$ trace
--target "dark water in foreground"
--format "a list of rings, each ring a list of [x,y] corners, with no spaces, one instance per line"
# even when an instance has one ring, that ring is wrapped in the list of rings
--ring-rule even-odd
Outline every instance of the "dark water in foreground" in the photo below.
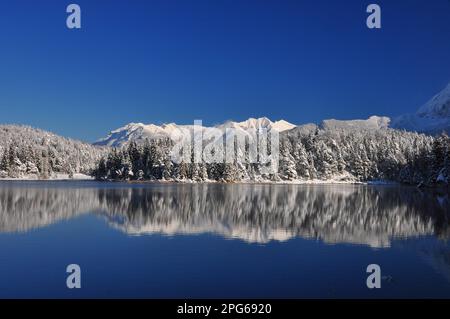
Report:
[[[272,298],[361,297],[450,297],[450,194],[398,186],[321,185],[148,185],[84,182],[0,182],[0,297],[156,297],[205,298],[218,297],[247,298],[268,297]],[[381,265],[382,274],[381,289],[369,290],[366,285],[366,266],[373,263]],[[82,288],[69,290],[66,286],[66,266],[73,263],[81,265]]]

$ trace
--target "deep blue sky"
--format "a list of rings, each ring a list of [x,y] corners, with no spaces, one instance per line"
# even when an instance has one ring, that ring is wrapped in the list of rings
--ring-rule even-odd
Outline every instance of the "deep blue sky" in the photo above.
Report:
[[[342,119],[365,118],[373,114],[392,116],[414,111],[450,81],[450,0],[385,0],[358,1],[316,0],[312,1],[254,0],[109,0],[27,0],[3,1],[0,7],[0,122],[28,124],[71,137],[92,141],[129,122],[162,123],[167,122],[192,123],[194,119],[203,119],[206,124],[214,124],[228,119],[243,120],[249,117],[267,116],[275,120],[283,118],[297,124],[332,118]],[[382,8],[382,30],[369,30],[366,26],[366,5],[377,2]],[[82,8],[82,30],[66,29],[66,5],[77,2]]]

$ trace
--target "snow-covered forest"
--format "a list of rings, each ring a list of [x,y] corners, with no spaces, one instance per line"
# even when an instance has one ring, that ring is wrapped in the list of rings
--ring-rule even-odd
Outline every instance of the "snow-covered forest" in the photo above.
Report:
[[[143,180],[189,182],[350,182],[391,181],[417,185],[450,184],[450,138],[446,135],[432,136],[388,128],[374,128],[304,125],[281,132],[279,142],[279,165],[276,172],[267,173],[263,168],[267,165],[250,161],[248,154],[249,145],[234,145],[236,157],[233,163],[206,163],[174,162],[170,154],[176,142],[167,137],[147,139],[138,143],[132,141],[117,148],[101,147],[61,137],[51,133],[26,126],[4,125],[0,127],[0,178],[20,178],[51,179],[60,176],[72,177],[77,174],[91,175],[100,180]]]
[[[262,164],[248,162],[247,146],[243,149],[235,149],[237,156],[234,163],[174,163],[171,159],[170,152],[174,144],[169,138],[153,139],[138,144],[133,141],[120,148],[112,148],[110,153],[100,160],[94,174],[97,179],[106,180],[155,180],[200,182],[205,181],[236,182],[308,182],[329,181],[340,182],[392,181],[418,185],[431,185],[450,182],[450,138],[445,134],[436,137],[387,128],[383,129],[370,129],[324,128],[313,126],[302,126],[280,133],[278,173],[270,174],[261,173]]]
[[[25,178],[44,179],[55,178],[57,175],[71,177],[76,174],[90,174],[95,167],[100,158],[106,154],[107,148],[98,147],[85,143],[61,137],[45,131],[26,126],[12,125],[0,125],[0,178]]]

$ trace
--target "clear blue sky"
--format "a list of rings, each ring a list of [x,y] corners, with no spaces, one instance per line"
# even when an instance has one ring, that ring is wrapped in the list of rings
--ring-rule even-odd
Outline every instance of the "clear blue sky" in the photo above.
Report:
[[[368,1],[344,0],[285,1],[281,0],[102,0],[14,0],[0,5],[0,122],[28,124],[67,136],[92,141],[129,122],[162,123],[167,122],[192,123],[194,119],[203,119],[206,124],[214,124],[228,119],[243,120],[249,117],[267,116],[275,120],[283,118],[297,124],[319,121],[326,118],[346,119],[367,117],[373,114],[392,116],[412,112],[450,81],[450,0],[372,0]],[[369,30],[366,26],[366,5],[377,2],[382,7],[382,30]],[[77,2],[82,8],[82,30],[66,29],[66,5]]]

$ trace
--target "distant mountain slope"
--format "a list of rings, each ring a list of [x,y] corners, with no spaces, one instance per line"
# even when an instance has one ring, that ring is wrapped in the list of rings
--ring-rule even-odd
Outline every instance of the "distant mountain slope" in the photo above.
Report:
[[[234,129],[238,134],[247,135],[247,130],[258,129],[267,129],[267,131],[275,130],[279,133],[289,131],[295,128],[299,131],[320,129],[329,130],[348,130],[367,129],[372,130],[389,128],[390,118],[377,116],[372,116],[367,119],[347,120],[340,120],[330,119],[322,121],[319,125],[313,124],[305,124],[297,126],[284,120],[280,120],[274,122],[265,117],[259,118],[249,118],[248,120],[240,122],[230,121],[211,127],[201,126],[196,127],[197,131],[206,135],[216,128],[224,132],[228,129]],[[160,125],[137,123],[131,123],[112,131],[105,137],[95,142],[94,145],[120,147],[125,145],[132,141],[139,143],[147,140],[166,138],[170,137],[175,140],[193,133],[195,125],[179,125],[172,123]]]
[[[365,120],[337,120],[331,119],[322,121],[320,127],[323,129],[331,130],[354,129],[358,130],[359,129],[372,129],[370,130],[384,129],[389,127],[390,118],[386,117],[372,116]]]
[[[157,139],[170,137],[174,140],[191,133],[194,129],[195,125],[178,125],[174,123],[164,124],[160,126],[152,124],[135,123],[131,123],[127,125],[110,132],[108,136],[95,142],[94,145],[101,145],[117,147],[125,145],[129,142],[132,141],[139,143],[144,141],[147,139]],[[254,117],[242,122],[228,121],[222,124],[211,127],[200,126],[196,126],[196,128],[199,132],[206,133],[214,129],[221,129],[224,133],[227,128],[234,128],[239,133],[245,134],[245,130],[264,128],[268,130],[268,131],[273,130],[280,132],[294,128],[296,126],[286,121],[282,120],[274,122],[265,117],[256,119]]]
[[[391,128],[404,129],[410,131],[414,131],[432,134],[438,134],[444,131],[450,134],[450,82],[442,91],[437,94],[421,107],[420,107],[416,113],[412,114],[407,114],[400,116],[392,121]]]
[[[80,173],[85,174],[89,174],[101,157],[105,154],[107,150],[103,148],[93,146],[90,144],[62,137],[46,131],[26,126],[12,125],[0,125],[0,178],[51,178],[58,174],[72,175]]]
[[[245,121],[240,122],[230,121],[211,127],[196,127],[201,133],[207,133],[214,129],[219,129],[225,132],[226,128],[231,128],[236,129],[237,133],[245,135],[247,130],[263,128],[280,132],[289,131],[297,127],[297,131],[312,130],[319,128],[325,130],[374,130],[391,128],[430,134],[438,134],[443,131],[450,132],[450,82],[446,88],[432,98],[415,113],[402,115],[392,120],[388,117],[380,116],[372,116],[364,120],[342,120],[330,119],[324,120],[319,124],[305,124],[297,126],[284,120],[273,122],[269,119],[265,117],[259,118],[251,118]],[[195,125],[179,125],[172,123],[160,125],[137,123],[131,123],[127,125],[110,132],[106,137],[95,142],[94,145],[100,145],[118,147],[128,144],[131,141],[142,142],[148,139],[158,139],[170,137],[173,139],[177,139],[192,133],[194,129]]]

